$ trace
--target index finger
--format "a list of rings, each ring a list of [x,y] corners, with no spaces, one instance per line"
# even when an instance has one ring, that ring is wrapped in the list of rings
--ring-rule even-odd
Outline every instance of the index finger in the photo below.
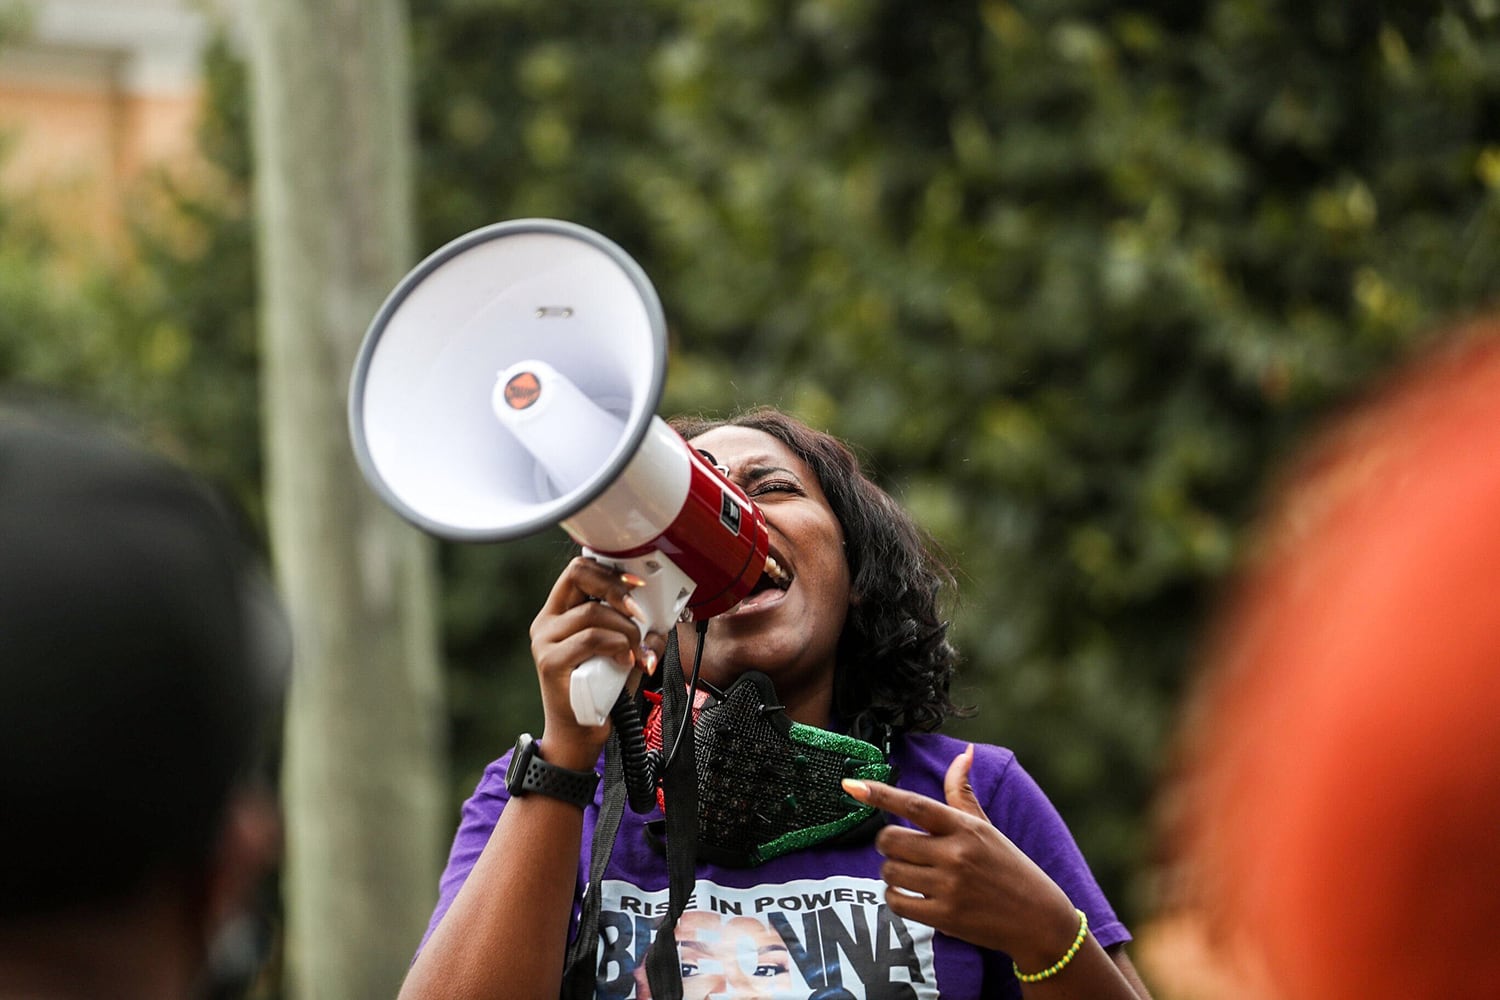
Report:
[[[936,834],[950,833],[957,829],[963,814],[944,803],[924,795],[880,782],[855,779],[843,779],[842,784],[844,791],[856,800],[907,820],[929,833]]]
[[[613,607],[629,618],[645,618],[644,614],[629,593],[644,582],[609,565],[585,556],[578,556],[571,561],[555,582],[543,607],[543,613],[559,615],[581,603],[589,601],[600,601]]]

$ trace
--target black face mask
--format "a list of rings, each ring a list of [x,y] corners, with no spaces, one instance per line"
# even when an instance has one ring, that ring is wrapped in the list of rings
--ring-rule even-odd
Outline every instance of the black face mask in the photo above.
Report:
[[[878,734],[882,747],[858,738],[794,722],[786,714],[767,675],[752,671],[740,676],[724,693],[713,691],[695,719],[694,732],[698,822],[697,856],[703,860],[732,867],[751,867],[796,850],[810,847],[865,842],[884,824],[884,814],[845,795],[840,784],[843,778],[888,781],[893,771],[888,761],[889,733]],[[651,824],[652,842],[661,847],[661,822]]]

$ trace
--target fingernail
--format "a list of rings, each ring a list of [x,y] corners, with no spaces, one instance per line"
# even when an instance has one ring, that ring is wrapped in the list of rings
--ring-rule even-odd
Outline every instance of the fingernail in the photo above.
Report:
[[[643,645],[641,648],[641,657],[645,671],[648,676],[653,676],[657,668],[658,660],[657,656],[653,650]]]
[[[861,802],[868,801],[870,791],[868,785],[862,780],[846,778],[841,783],[844,790],[849,796]]]
[[[639,621],[645,621],[647,618],[646,614],[637,601],[630,595],[628,594],[623,597],[622,602],[631,617]]]
[[[632,573],[626,572],[620,575],[620,580],[628,586],[633,588],[637,588],[645,585],[646,581],[642,578]]]

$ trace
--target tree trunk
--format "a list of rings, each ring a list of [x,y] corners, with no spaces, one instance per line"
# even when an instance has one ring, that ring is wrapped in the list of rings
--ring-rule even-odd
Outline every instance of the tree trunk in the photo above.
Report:
[[[431,544],[388,512],[361,480],[350,446],[346,416],[348,382],[359,341],[382,300],[413,261],[413,195],[407,24],[402,0],[257,0],[250,8],[267,450],[267,487],[276,573],[293,616],[298,652],[287,717],[284,781],[287,835],[284,888],[289,996],[303,1000],[394,996],[430,911],[443,850],[443,702],[437,652]]]

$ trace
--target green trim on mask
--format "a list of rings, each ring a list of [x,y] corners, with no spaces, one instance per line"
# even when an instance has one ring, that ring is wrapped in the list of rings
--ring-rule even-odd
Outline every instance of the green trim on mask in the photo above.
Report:
[[[865,741],[846,735],[796,722],[791,722],[788,739],[816,749],[825,750],[840,754],[846,757],[865,761],[874,764],[883,764],[885,759],[879,748]]]
[[[893,769],[879,749],[870,743],[845,735],[799,723],[793,722],[788,733],[788,739],[817,751],[835,753],[846,758],[867,762],[854,770],[850,777],[870,781],[888,781]],[[790,832],[757,847],[754,853],[754,865],[794,851],[814,846],[830,838],[847,832],[870,818],[877,810],[845,795],[854,808],[846,815],[836,820],[816,826]]]

